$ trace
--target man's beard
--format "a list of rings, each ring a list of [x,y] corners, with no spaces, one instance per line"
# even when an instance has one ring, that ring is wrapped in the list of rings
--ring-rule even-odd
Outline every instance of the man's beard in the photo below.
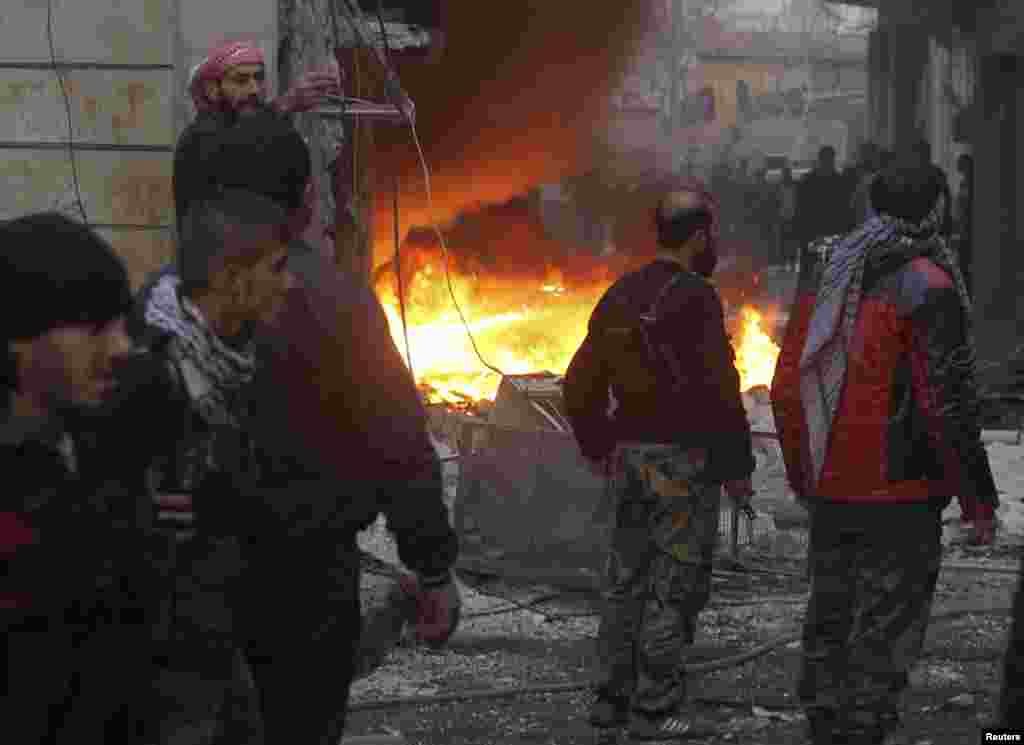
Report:
[[[260,113],[264,113],[271,110],[271,105],[261,98],[250,98],[239,103],[235,113],[239,116],[248,116]]]
[[[258,98],[250,98],[242,101],[234,102],[227,99],[222,99],[219,108],[222,114],[227,117],[229,123],[234,124],[240,117],[249,116],[259,113],[272,111],[270,104],[263,100]]]

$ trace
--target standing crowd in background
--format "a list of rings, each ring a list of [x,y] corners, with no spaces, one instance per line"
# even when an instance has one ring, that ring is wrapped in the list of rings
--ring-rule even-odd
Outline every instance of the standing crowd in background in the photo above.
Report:
[[[973,158],[966,153],[956,160],[961,187],[952,195],[947,176],[932,160],[930,145],[923,139],[901,154],[869,142],[862,144],[854,161],[839,169],[835,149],[829,145],[820,148],[814,168],[799,177],[794,176],[793,164],[787,161],[776,173],[763,167],[753,171],[750,158],[719,162],[711,171],[712,189],[726,209],[722,227],[725,253],[747,255],[753,259],[755,268],[778,265],[794,272],[805,257],[804,250],[813,240],[850,231],[872,216],[869,189],[873,177],[901,158],[930,170],[941,180],[947,207],[941,227],[943,235],[950,239],[970,288],[971,238],[971,219],[973,184]]]

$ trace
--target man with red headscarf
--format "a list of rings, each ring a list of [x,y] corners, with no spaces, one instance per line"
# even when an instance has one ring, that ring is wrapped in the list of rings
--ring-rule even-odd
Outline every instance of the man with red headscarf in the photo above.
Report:
[[[213,48],[208,56],[192,70],[189,82],[189,92],[198,113],[216,110],[244,113],[266,102],[267,96],[264,55],[261,49],[253,42],[238,41],[221,44]],[[328,95],[340,95],[340,74],[332,64],[325,69],[308,72],[286,93],[269,102],[273,108],[283,114],[307,111],[325,102]]]
[[[282,116],[309,110],[324,103],[329,95],[341,95],[340,74],[335,65],[309,72],[292,86],[288,92],[268,102],[264,54],[254,42],[236,41],[217,45],[191,72],[188,89],[197,113],[195,120],[184,130],[176,146],[172,179],[177,223],[179,228],[189,204],[202,196],[209,186],[202,164],[209,154],[207,145],[214,140],[209,137],[225,127],[234,126],[239,117],[261,112],[274,112]],[[315,192],[311,178],[304,199],[306,212],[311,212],[315,203]]]

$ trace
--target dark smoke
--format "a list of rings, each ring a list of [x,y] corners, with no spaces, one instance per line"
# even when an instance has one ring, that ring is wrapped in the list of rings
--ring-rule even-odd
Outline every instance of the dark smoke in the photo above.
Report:
[[[501,203],[539,183],[555,181],[586,168],[595,134],[601,129],[609,94],[633,58],[650,25],[654,0],[619,3],[590,0],[526,0],[519,2],[482,2],[478,0],[447,0],[443,4],[446,47],[438,62],[395,59],[404,88],[416,103],[418,132],[431,170],[435,218],[442,223],[478,205]],[[378,177],[375,228],[377,264],[388,259],[391,249],[391,178],[398,174],[403,230],[430,222],[419,163],[407,127],[377,125],[372,170]]]
[[[637,268],[654,256],[654,243],[641,244],[636,250],[618,253],[608,258],[596,256],[592,247],[576,244],[551,237],[543,224],[537,202],[532,197],[518,196],[500,204],[488,205],[460,215],[457,221],[442,231],[449,250],[450,265],[454,276],[472,277],[478,307],[497,311],[508,310],[507,296],[519,297],[516,287],[527,285],[537,287],[555,276],[567,290],[587,287],[600,282],[609,283],[625,271]],[[410,282],[429,267],[440,280],[444,255],[432,229],[412,228],[402,244],[402,273],[408,298]],[[639,238],[649,210],[644,210],[631,220],[621,223],[617,235],[624,237],[630,233]],[[393,272],[393,256],[378,268],[374,280],[377,285],[388,282],[397,292],[397,276]],[[447,306],[447,297],[440,299]]]

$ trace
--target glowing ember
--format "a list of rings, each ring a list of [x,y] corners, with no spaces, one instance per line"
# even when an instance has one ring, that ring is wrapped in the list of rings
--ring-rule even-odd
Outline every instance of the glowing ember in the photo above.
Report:
[[[770,386],[780,351],[771,338],[761,329],[762,315],[751,306],[744,306],[741,310],[741,325],[738,344],[736,346],[736,366],[741,378],[741,390],[746,391],[757,385]]]
[[[543,371],[563,374],[585,335],[590,314],[609,284],[609,279],[598,279],[573,287],[554,270],[541,280],[483,278],[452,273],[452,286],[481,356],[490,364],[510,375]],[[418,384],[428,390],[431,402],[446,402],[494,400],[501,377],[482,363],[451,300],[441,265],[423,264],[409,283],[406,316],[412,361]],[[750,306],[743,307],[736,362],[743,390],[771,381],[779,349],[761,329],[761,315]],[[397,297],[389,282],[380,282],[377,287],[396,346],[406,359],[406,345]]]

